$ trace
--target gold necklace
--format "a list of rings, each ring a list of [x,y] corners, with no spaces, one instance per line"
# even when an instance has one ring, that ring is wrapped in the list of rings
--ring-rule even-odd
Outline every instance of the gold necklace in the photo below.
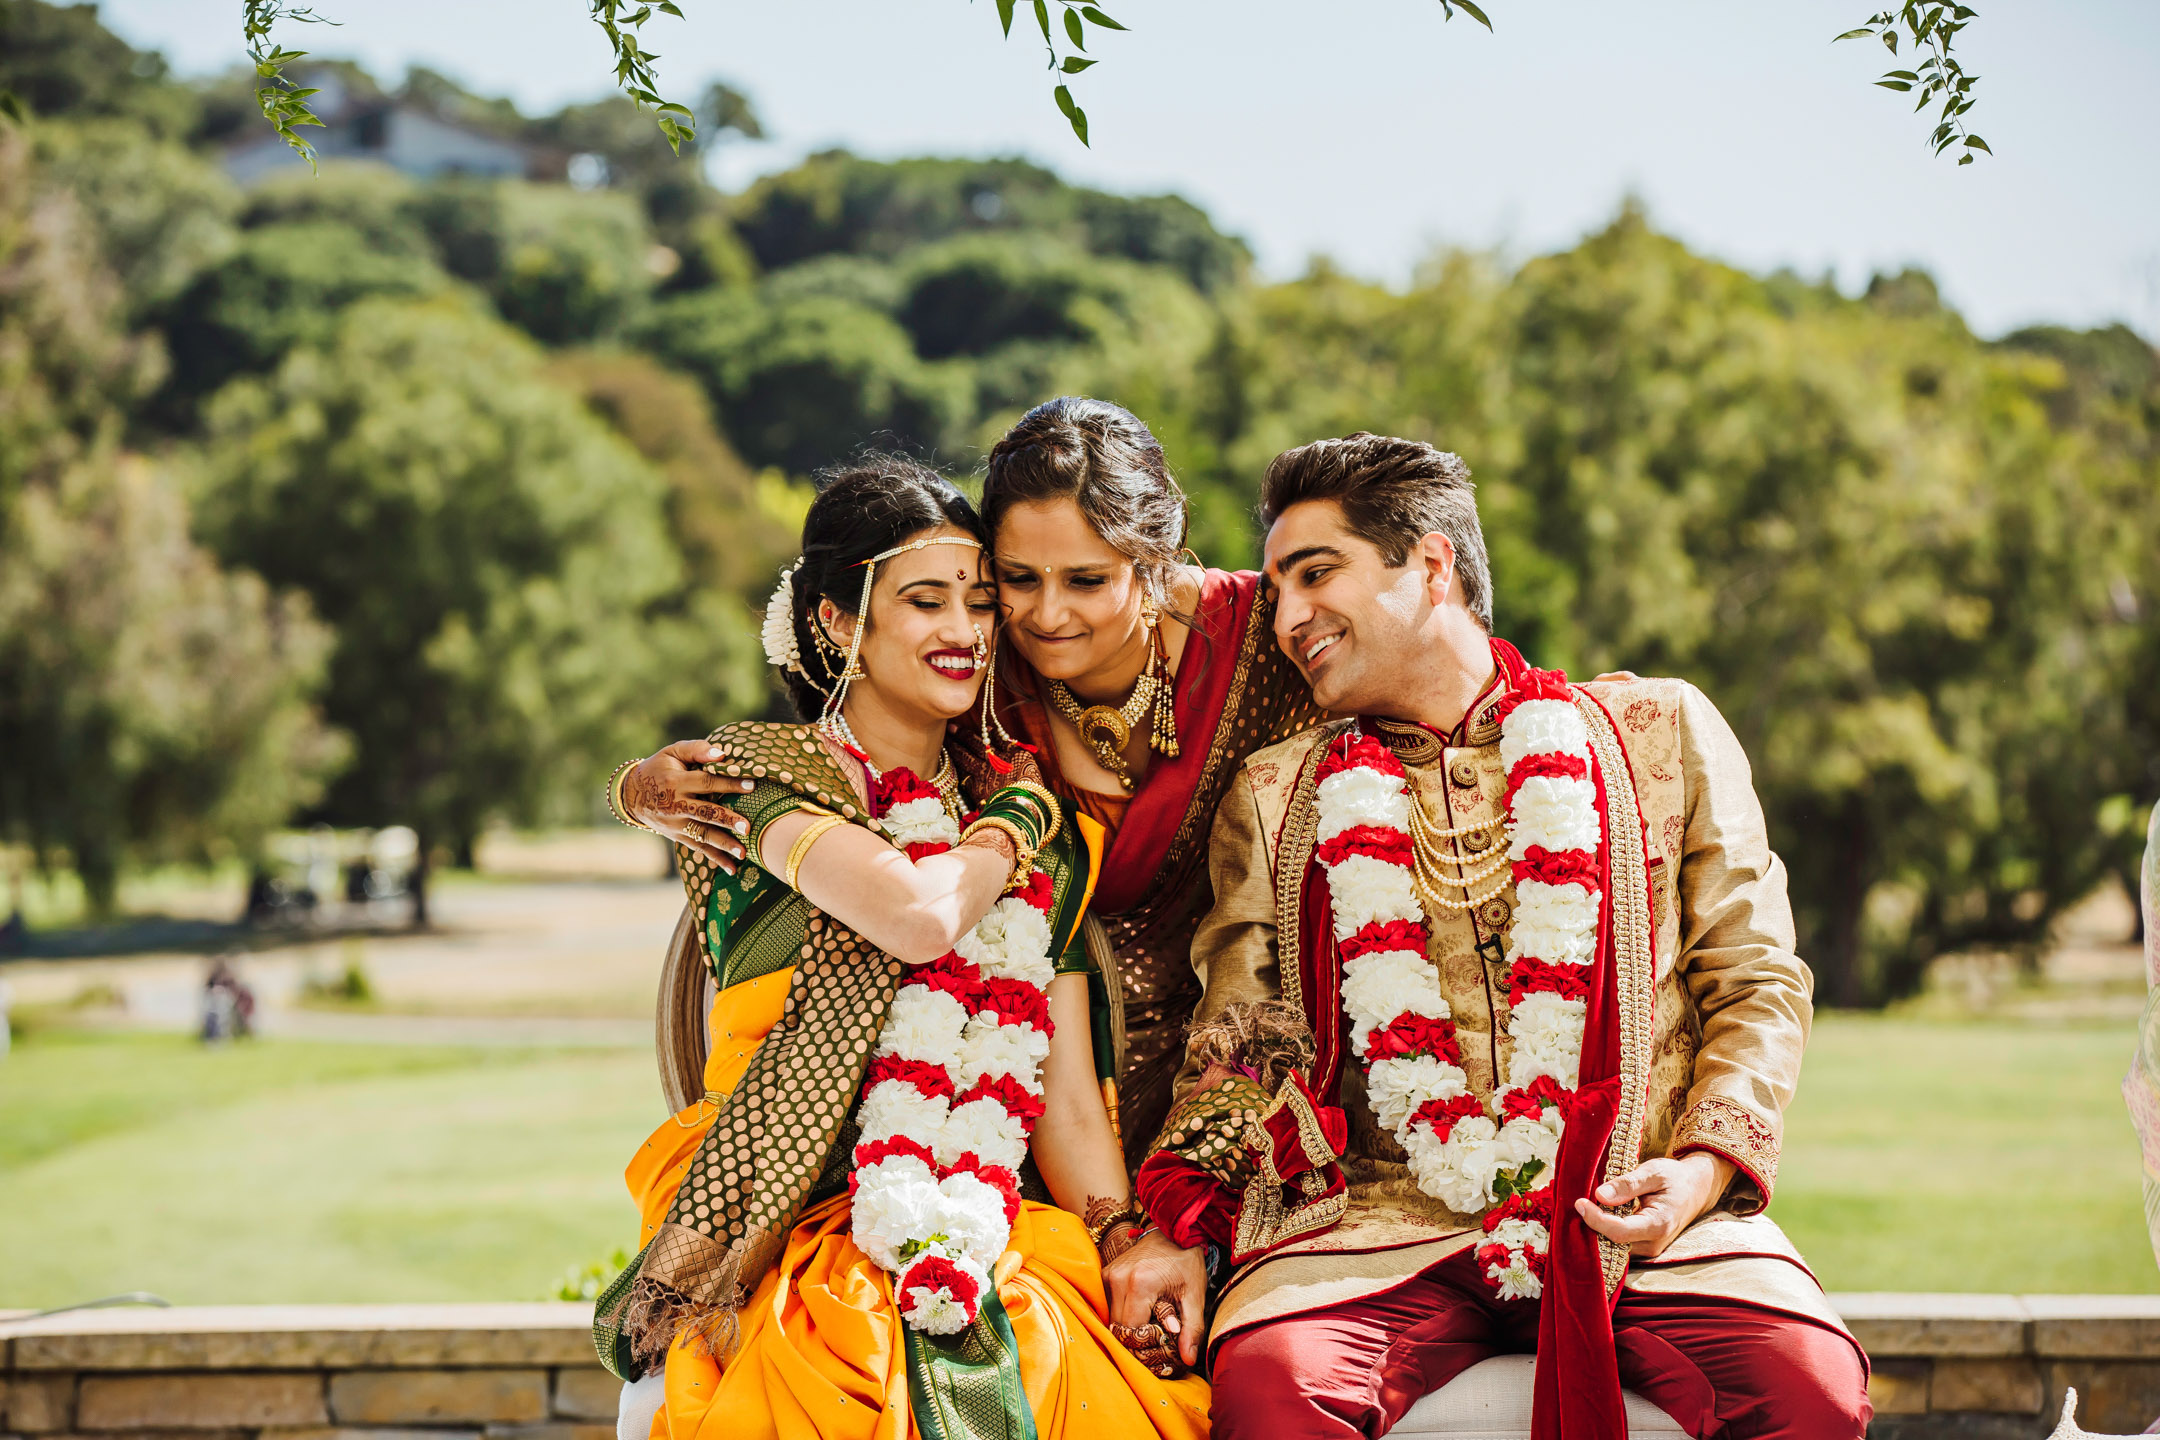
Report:
[[[958,823],[963,813],[963,806],[959,780],[949,752],[941,750],[941,764],[929,782],[939,793],[943,805],[951,819]]]
[[[1447,911],[1468,911],[1494,898],[1511,882],[1512,870],[1506,845],[1496,846],[1493,853],[1478,859],[1461,855],[1458,842],[1471,836],[1488,833],[1505,825],[1502,818],[1446,829],[1435,826],[1425,812],[1423,801],[1412,788],[1408,795],[1414,878],[1422,899]],[[1474,887],[1497,874],[1498,880],[1482,893],[1475,893]],[[1440,892],[1453,889],[1462,890],[1464,898],[1457,900]]]
[[[1157,611],[1151,602],[1143,607],[1143,619],[1148,632],[1149,658],[1122,705],[1083,706],[1062,681],[1050,679],[1046,687],[1054,706],[1076,729],[1080,737],[1106,769],[1112,772],[1129,795],[1135,786],[1123,752],[1135,729],[1153,708],[1149,747],[1170,759],[1180,754],[1166,649],[1161,640]]]
[[[939,766],[928,782],[938,791],[943,805],[956,824],[965,811],[958,776],[949,751],[941,748]],[[882,772],[869,760],[867,750],[861,746],[843,715],[836,714],[818,723],[824,732],[840,742],[859,758],[874,786],[882,777]]]

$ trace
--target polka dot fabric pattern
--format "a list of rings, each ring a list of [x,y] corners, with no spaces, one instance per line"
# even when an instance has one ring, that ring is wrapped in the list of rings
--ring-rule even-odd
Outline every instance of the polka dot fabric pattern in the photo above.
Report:
[[[676,1336],[686,1334],[712,1353],[726,1355],[733,1347],[736,1310],[780,1254],[787,1235],[838,1140],[900,981],[902,963],[832,919],[813,911],[807,922],[782,1020],[757,1051],[739,1085],[726,1097],[615,1315],[637,1361],[648,1372],[658,1370]],[[713,735],[736,759],[728,767],[751,777],[794,787],[807,800],[874,829],[845,774],[806,726],[733,725]],[[702,879],[685,872],[694,897]]]

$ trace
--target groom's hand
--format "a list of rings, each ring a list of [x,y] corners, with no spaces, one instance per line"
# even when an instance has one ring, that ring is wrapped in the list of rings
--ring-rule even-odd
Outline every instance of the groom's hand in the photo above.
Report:
[[[1659,1257],[1689,1224],[1710,1208],[1723,1196],[1735,1168],[1729,1160],[1698,1150],[1676,1158],[1653,1159],[1596,1188],[1591,1198],[1575,1201],[1578,1214],[1591,1229],[1627,1247],[1635,1255],[1648,1259]],[[1609,1207],[1623,1206],[1636,1201],[1633,1212],[1615,1215]]]
[[[1198,1364],[1205,1326],[1206,1267],[1203,1249],[1182,1249],[1159,1231],[1152,1231],[1103,1267],[1112,1323],[1135,1327],[1149,1323],[1157,1299],[1167,1299],[1175,1306],[1176,1315],[1161,1322],[1175,1344],[1182,1363],[1189,1368]]]

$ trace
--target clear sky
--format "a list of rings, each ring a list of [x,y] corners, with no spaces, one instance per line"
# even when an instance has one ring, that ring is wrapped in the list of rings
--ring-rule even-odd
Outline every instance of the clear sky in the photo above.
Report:
[[[1514,257],[1566,246],[1637,193],[1659,224],[1705,252],[1762,271],[1782,264],[1856,288],[1875,269],[1922,264],[1984,335],[2042,319],[2084,325],[2118,319],[2160,333],[2160,0],[1985,0],[1959,51],[1982,80],[1974,123],[1996,152],[1965,168],[1930,157],[1909,100],[1868,84],[1889,62],[1879,44],[1829,41],[1862,19],[1876,0],[1484,0],[1495,35],[1462,18],[1443,24],[1437,0],[1118,0],[1107,7],[1131,32],[1090,42],[1103,63],[1075,83],[1092,119],[1093,150],[1080,148],[1052,106],[1037,37],[1000,38],[992,0],[678,0],[689,19],[654,18],[647,29],[666,90],[688,99],[712,77],[750,92],[773,138],[723,153],[716,174],[729,187],[833,145],[871,156],[1021,154],[1105,189],[1184,193],[1253,245],[1266,274],[1293,275],[1317,252],[1356,272],[1400,283],[1436,244],[1496,247]],[[605,90],[610,55],[582,0],[315,0],[342,28],[292,26],[277,37],[292,47],[352,56],[390,80],[420,62],[538,113]],[[229,66],[241,53],[233,0],[103,0],[106,23],[193,73]]]

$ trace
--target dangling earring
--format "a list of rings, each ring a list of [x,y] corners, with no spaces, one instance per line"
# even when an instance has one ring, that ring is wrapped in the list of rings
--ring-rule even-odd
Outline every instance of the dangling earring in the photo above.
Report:
[[[997,652],[996,642],[987,642],[988,661],[982,693],[979,719],[981,738],[986,749],[994,748],[993,733],[1010,746],[1018,743],[1006,730],[998,713],[995,696]]]
[[[1152,592],[1144,595],[1142,605],[1143,622],[1147,629],[1151,653],[1146,672],[1155,678],[1150,745],[1158,753],[1168,758],[1175,758],[1181,753],[1173,707],[1173,681],[1168,669],[1167,644],[1160,627],[1160,608]]]

